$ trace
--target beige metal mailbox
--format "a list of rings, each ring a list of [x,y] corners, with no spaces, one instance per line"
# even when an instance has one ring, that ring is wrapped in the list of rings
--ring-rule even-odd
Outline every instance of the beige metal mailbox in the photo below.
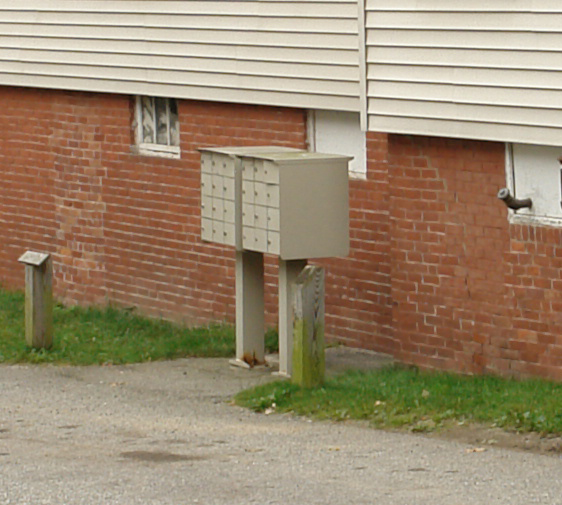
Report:
[[[343,256],[349,253],[349,223],[348,168],[349,157],[326,154],[292,151],[294,152],[259,153],[242,156],[242,249],[277,255],[285,260]]]
[[[235,246],[238,250],[242,250],[242,228],[241,224],[242,214],[242,165],[241,156],[273,151],[278,152],[302,152],[296,149],[266,146],[256,146],[252,147],[225,147],[200,149],[201,155],[201,236],[203,240],[225,245]]]
[[[279,338],[280,374],[291,375],[292,337],[292,287],[298,275],[306,265],[306,259],[347,255],[349,250],[348,163],[351,157],[316,153],[282,147],[260,146],[256,147],[225,147],[201,149],[201,236],[203,240],[236,247],[236,359],[234,363],[239,365],[263,363],[264,359],[264,271],[263,253],[279,255]]]

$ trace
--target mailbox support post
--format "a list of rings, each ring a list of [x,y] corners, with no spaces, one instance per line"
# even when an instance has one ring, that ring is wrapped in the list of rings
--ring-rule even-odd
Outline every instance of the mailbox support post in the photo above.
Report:
[[[38,349],[44,348],[49,349],[53,343],[53,305],[52,282],[52,260],[50,254],[39,253],[28,251],[18,260],[25,265],[25,284],[26,288],[25,299],[25,327],[26,341],[29,346]]]
[[[264,350],[265,314],[264,305],[264,261],[263,254],[258,252],[237,250],[236,256],[236,359],[230,362],[235,366],[248,367],[265,363]]]
[[[325,312],[324,293],[324,271],[321,267],[311,266],[306,266],[296,280],[294,296],[294,329],[292,382],[302,387],[310,388],[321,385],[324,381],[325,369],[324,316]]]
[[[293,310],[294,288],[295,282],[298,276],[307,264],[307,260],[284,260],[280,258],[279,261],[279,375],[286,376],[291,376],[292,372],[293,340]]]

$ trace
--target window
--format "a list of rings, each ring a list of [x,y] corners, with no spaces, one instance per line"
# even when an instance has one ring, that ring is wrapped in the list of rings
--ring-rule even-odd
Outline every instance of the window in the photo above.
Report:
[[[562,156],[562,148],[545,146],[518,144],[508,145],[507,170],[508,187],[512,195],[519,199],[531,198],[533,207],[520,209],[515,212],[510,212],[510,219],[516,222],[532,222],[558,225],[562,225],[562,166],[560,160]]]
[[[321,110],[309,111],[308,120],[308,139],[310,150],[323,153],[347,155],[353,157],[349,165],[349,177],[360,179],[366,179],[367,170],[366,139],[366,134],[361,130],[359,113]]]
[[[177,103],[175,99],[143,96],[144,97],[137,97],[136,104],[136,133],[138,150],[140,154],[147,155],[180,158],[179,120]]]

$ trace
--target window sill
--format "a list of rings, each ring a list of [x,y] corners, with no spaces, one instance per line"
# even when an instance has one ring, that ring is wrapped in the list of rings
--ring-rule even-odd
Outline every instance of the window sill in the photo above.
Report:
[[[519,225],[543,226],[562,227],[562,218],[551,217],[547,216],[539,216],[527,214],[520,214],[509,210],[509,223]]]
[[[175,159],[181,159],[181,150],[179,146],[168,146],[153,144],[141,144],[133,147],[132,146],[132,150],[135,154],[143,156],[159,157]]]
[[[354,171],[350,170],[349,173],[349,179],[352,180],[367,180],[367,173],[365,172]]]

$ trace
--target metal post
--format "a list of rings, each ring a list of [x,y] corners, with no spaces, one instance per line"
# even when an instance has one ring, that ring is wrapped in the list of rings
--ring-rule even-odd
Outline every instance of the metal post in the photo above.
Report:
[[[264,353],[264,335],[265,331],[264,306],[264,259],[262,253],[247,251],[236,251],[236,359],[231,361],[233,365],[247,368],[256,365],[263,364],[265,360]]]

